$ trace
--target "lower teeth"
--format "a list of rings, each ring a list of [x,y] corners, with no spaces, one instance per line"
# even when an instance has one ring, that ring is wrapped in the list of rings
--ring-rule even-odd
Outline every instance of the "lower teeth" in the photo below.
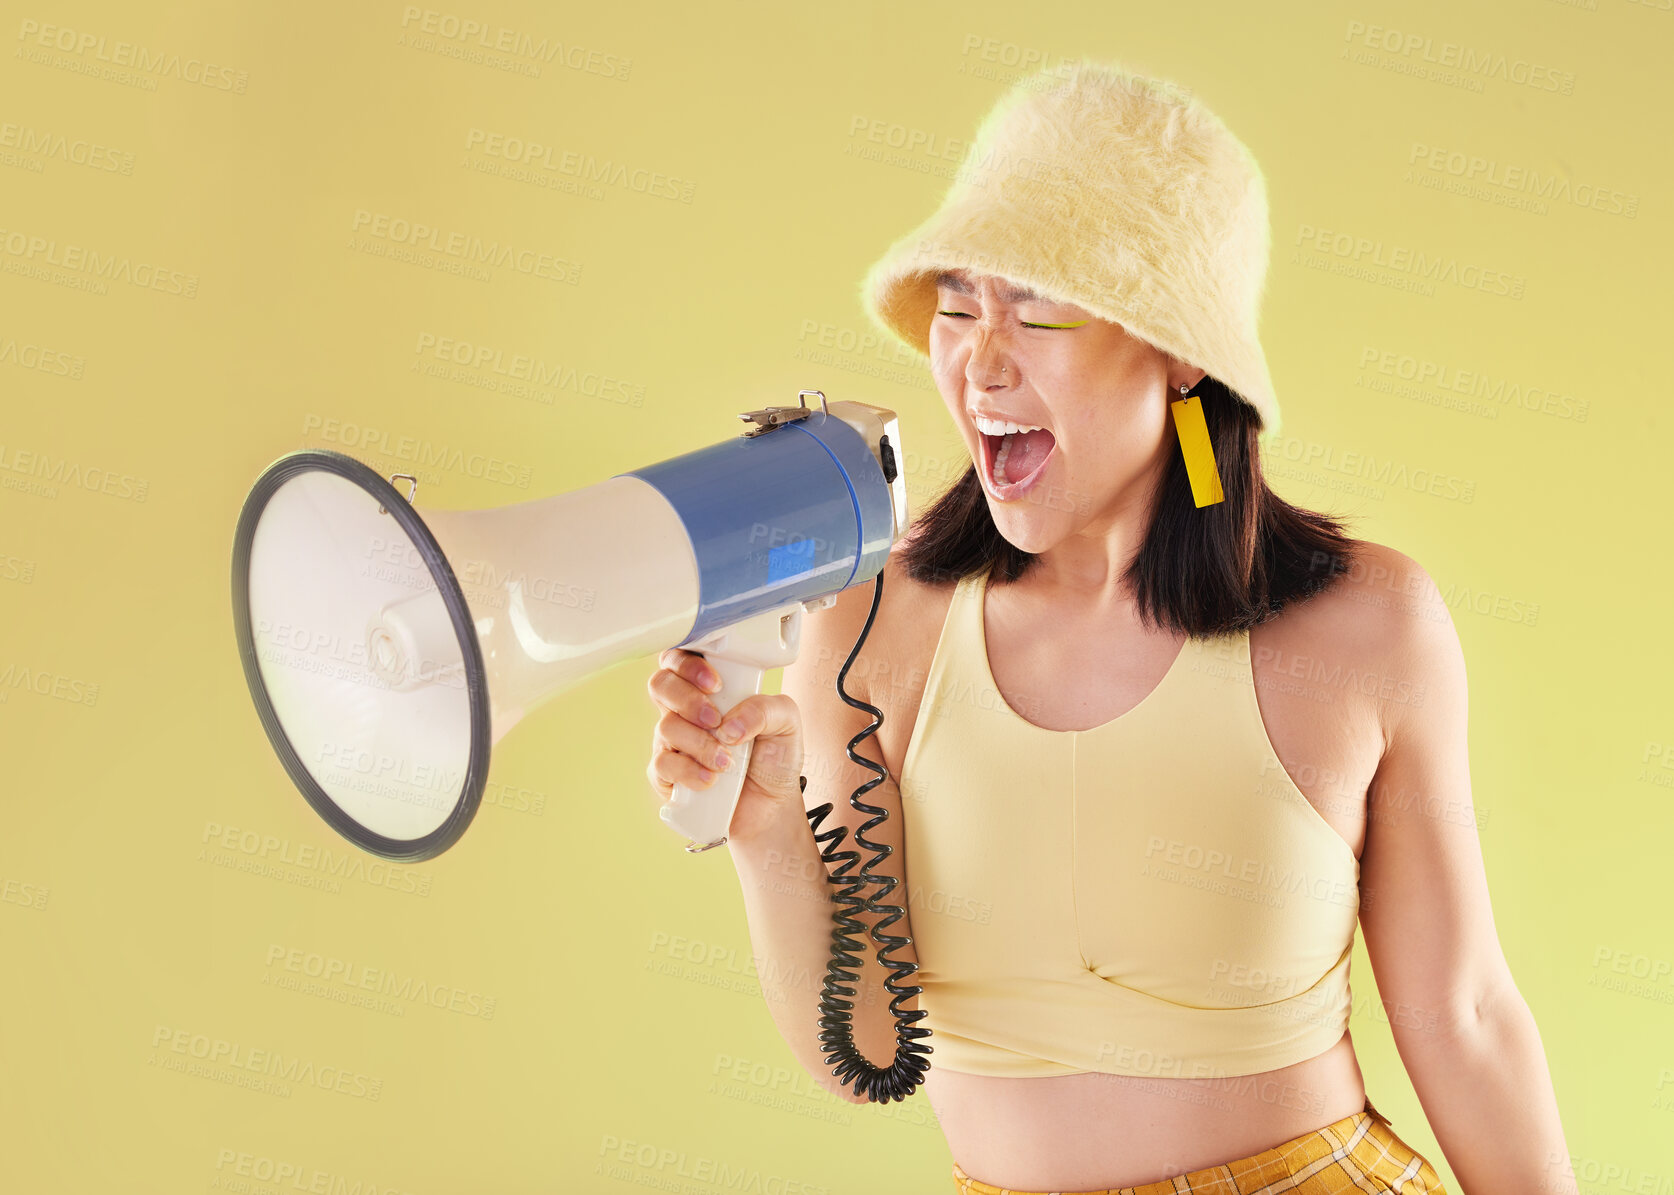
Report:
[[[993,467],[994,477],[997,483],[1002,485],[1011,484],[1006,472],[1008,458],[1012,440],[1010,436],[1002,438],[1002,445],[995,457]]]

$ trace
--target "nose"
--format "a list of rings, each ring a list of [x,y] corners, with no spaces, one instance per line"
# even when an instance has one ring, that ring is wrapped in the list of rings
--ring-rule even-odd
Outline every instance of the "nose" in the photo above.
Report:
[[[965,369],[967,382],[985,391],[993,387],[1016,384],[1017,368],[1011,358],[1003,337],[998,335],[992,325],[979,321],[974,327],[971,337],[971,349]]]

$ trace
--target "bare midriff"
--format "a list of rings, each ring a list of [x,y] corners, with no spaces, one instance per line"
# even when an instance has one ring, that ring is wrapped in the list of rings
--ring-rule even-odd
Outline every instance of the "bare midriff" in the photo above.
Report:
[[[931,1068],[923,1085],[954,1159],[973,1179],[1027,1191],[1086,1190],[1137,1185],[1249,1156],[1362,1110],[1367,1095],[1348,1031],[1324,1054],[1287,1067],[1251,1075],[1209,1079],[1135,1077],[1094,1072],[1030,1078],[992,1077]]]

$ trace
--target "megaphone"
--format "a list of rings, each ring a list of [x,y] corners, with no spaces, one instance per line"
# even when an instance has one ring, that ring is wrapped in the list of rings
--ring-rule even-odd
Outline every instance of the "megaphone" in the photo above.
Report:
[[[704,655],[724,681],[714,700],[723,711],[758,690],[765,671],[795,661],[803,612],[829,605],[844,588],[875,579],[909,522],[895,411],[803,389],[796,405],[739,412],[751,427],[733,438],[574,491],[494,509],[448,510],[415,507],[416,477],[399,473],[388,479],[346,453],[309,449],[278,458],[257,479],[242,508],[234,539],[232,579],[235,626],[247,685],[272,747],[305,800],[341,835],[371,854],[412,863],[452,847],[470,824],[480,803],[493,745],[540,704],[618,662],[678,646]],[[695,853],[724,843],[751,755],[741,743],[730,766],[705,790],[677,784],[661,815]]]

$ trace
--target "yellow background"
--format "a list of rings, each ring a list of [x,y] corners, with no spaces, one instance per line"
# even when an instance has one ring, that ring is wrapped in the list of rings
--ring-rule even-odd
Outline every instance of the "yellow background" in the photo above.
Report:
[[[6,6],[0,90],[0,756],[6,763],[0,843],[0,1188],[21,1191],[246,1191],[358,1182],[380,1192],[740,1189],[695,1177],[704,1162],[788,1191],[945,1190],[949,1155],[925,1101],[858,1110],[821,1094],[796,1068],[754,989],[737,880],[723,851],[691,858],[656,817],[643,775],[652,724],[647,659],[620,665],[537,712],[494,753],[490,802],[457,848],[406,873],[366,870],[325,885],[309,867],[250,868],[305,847],[343,846],[291,788],[252,712],[231,631],[228,554],[240,502],[263,466],[296,447],[355,448],[366,428],[526,469],[527,487],[464,463],[423,478],[418,506],[489,507],[575,488],[736,434],[735,413],[817,389],[899,410],[914,511],[963,469],[960,443],[925,372],[879,345],[855,298],[862,270],[934,207],[978,121],[1022,65],[1104,57],[1177,80],[1204,98],[1252,149],[1268,175],[1275,249],[1261,331],[1285,418],[1270,470],[1286,498],[1354,517],[1353,531],[1416,557],[1448,593],[1469,666],[1474,791],[1500,939],[1542,1034],[1583,1191],[1674,1176],[1674,1046],[1667,866],[1672,814],[1667,433],[1673,12],[1659,3],[1139,4],[472,4],[448,9],[379,4]],[[494,1001],[492,1018],[406,1000],[395,1013],[289,990],[275,949],[378,967]],[[281,1053],[356,1075],[362,1095],[306,1085],[273,1095],[170,1069],[172,1033]],[[1450,1175],[1395,1052],[1362,946],[1354,959],[1354,1032],[1370,1093],[1406,1139]],[[391,257],[357,212],[507,244],[567,264],[477,278]],[[1304,228],[1346,234],[1519,280],[1520,297],[1451,282],[1417,292],[1328,250],[1297,255]],[[625,403],[580,383],[526,396],[479,386],[423,348],[445,338],[611,380]],[[1532,211],[1505,185],[1460,189],[1447,152],[1555,176],[1573,191]],[[1555,72],[1569,94],[1492,75],[1422,75],[1445,42]],[[491,135],[554,147],[528,182],[483,148]],[[513,49],[489,63],[440,30],[454,19],[505,32]],[[1401,378],[1410,364],[1481,376],[1500,400]],[[86,251],[160,271],[158,286],[95,279]],[[668,1152],[609,1177],[593,1170],[615,1141]],[[155,71],[113,65],[121,41],[163,61]],[[44,242],[82,250],[82,268],[45,267]],[[608,171],[588,184],[562,166]]]

